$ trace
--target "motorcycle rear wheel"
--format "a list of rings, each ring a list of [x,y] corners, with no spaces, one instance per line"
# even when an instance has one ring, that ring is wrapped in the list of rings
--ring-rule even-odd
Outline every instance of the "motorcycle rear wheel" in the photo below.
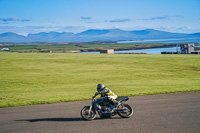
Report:
[[[81,117],[85,120],[89,120],[90,121],[96,118],[96,114],[94,110],[92,108],[90,114],[89,113],[90,106],[85,106],[81,111]]]
[[[121,108],[125,108],[125,110],[121,111],[119,111],[117,112],[120,117],[124,118],[128,118],[132,116],[133,112],[133,111],[132,107],[127,104],[122,104],[118,107]]]

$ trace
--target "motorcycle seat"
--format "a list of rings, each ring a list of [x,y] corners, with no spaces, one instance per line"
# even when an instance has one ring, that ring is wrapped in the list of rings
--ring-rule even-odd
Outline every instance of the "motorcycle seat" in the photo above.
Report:
[[[127,96],[120,96],[115,100],[120,101],[126,101],[130,98]]]

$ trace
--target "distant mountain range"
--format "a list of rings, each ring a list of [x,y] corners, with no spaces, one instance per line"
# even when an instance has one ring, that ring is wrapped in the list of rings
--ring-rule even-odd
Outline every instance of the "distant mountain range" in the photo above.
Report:
[[[0,42],[81,42],[100,41],[120,41],[124,40],[135,41],[145,40],[156,39],[172,39],[191,38],[195,38],[200,39],[200,33],[189,34],[179,33],[174,33],[162,31],[160,31],[152,29],[141,30],[133,31],[126,31],[118,29],[109,29],[101,30],[95,29],[91,29],[75,34],[71,32],[65,32],[61,33],[55,32],[51,32],[45,33],[47,32],[42,32],[35,34],[28,34],[27,36],[19,35],[15,33],[9,32],[0,34]]]

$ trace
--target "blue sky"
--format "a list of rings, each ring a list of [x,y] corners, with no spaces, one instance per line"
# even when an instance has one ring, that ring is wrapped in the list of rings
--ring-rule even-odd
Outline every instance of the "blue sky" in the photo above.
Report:
[[[155,29],[165,31],[181,33],[193,33],[200,32],[200,0],[0,0],[0,33],[8,32],[12,32],[24,35],[26,35],[29,33],[48,32],[52,31],[63,32],[72,32],[77,33],[89,29],[110,29],[117,28],[129,31],[134,30],[151,29]]]

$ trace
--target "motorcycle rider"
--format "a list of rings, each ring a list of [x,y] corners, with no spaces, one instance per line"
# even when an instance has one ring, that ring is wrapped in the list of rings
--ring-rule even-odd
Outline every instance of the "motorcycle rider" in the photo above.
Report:
[[[114,105],[118,106],[120,103],[116,100],[114,99],[117,99],[118,96],[113,92],[111,90],[104,86],[104,84],[98,84],[97,87],[97,92],[94,94],[97,95],[101,94],[101,97],[104,97],[106,101],[111,101],[115,104]]]

